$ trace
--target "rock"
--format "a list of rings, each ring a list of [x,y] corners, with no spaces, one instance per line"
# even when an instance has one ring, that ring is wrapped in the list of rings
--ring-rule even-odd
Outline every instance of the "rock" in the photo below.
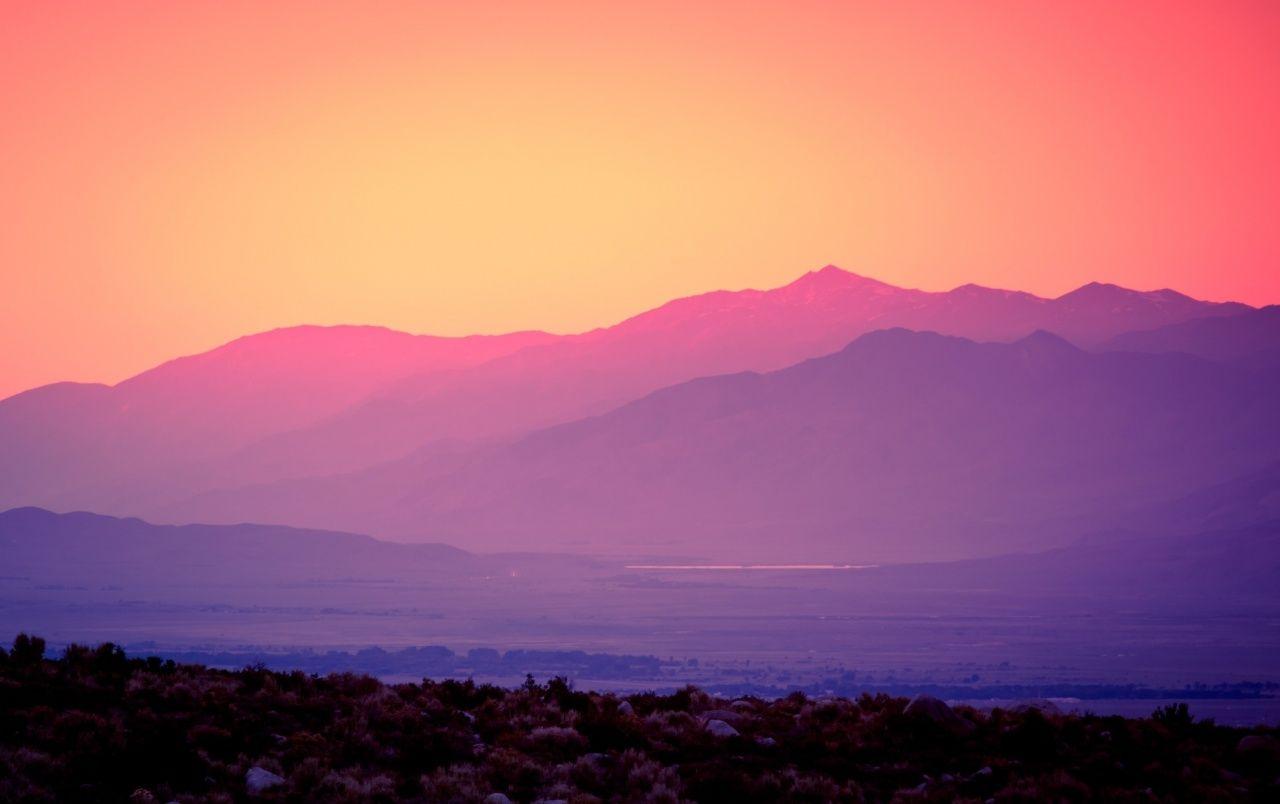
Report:
[[[745,699],[738,699],[730,703],[730,708],[744,714],[748,714],[754,711],[755,707],[753,703]]]
[[[129,800],[132,804],[144,804],[148,802],[155,802],[155,795],[150,790],[143,788],[138,788],[131,793]]]
[[[734,727],[722,720],[716,719],[707,720],[704,727],[708,732],[717,737],[724,738],[738,736],[739,732]]]
[[[1270,736],[1252,734],[1241,738],[1237,744],[1236,750],[1240,755],[1255,759],[1271,761],[1280,761],[1280,740]]]
[[[973,774],[972,778],[985,778],[993,775],[993,770],[989,766],[985,766]]]
[[[1025,714],[1031,711],[1038,711],[1044,715],[1062,715],[1062,710],[1053,702],[1046,699],[1034,699],[1019,703],[1010,709],[1011,712],[1019,714]]]
[[[775,739],[771,737],[766,736],[764,737],[759,737],[755,740],[757,744],[763,747],[774,747],[777,743]]]
[[[634,715],[634,709],[629,701],[624,700],[619,705],[617,710],[620,715],[626,716],[630,716]]]
[[[259,795],[267,790],[285,783],[285,778],[255,765],[247,771],[245,775],[246,788],[249,795]]]
[[[718,709],[704,712],[699,716],[705,723],[711,720],[721,720],[732,725],[739,725],[744,718],[742,714],[736,711],[723,709]]]
[[[484,804],[512,804],[511,800],[504,794],[499,792],[495,792],[488,795],[484,800]]]
[[[966,734],[974,729],[974,725],[960,716],[948,705],[943,701],[935,697],[921,694],[914,697],[908,704],[904,711],[906,715],[923,719],[930,721],[955,734]]]

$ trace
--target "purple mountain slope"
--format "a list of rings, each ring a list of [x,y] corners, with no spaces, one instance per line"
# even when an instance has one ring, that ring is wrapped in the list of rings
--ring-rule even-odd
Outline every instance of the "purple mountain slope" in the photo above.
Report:
[[[522,351],[474,368],[414,377],[320,424],[267,438],[224,463],[213,485],[347,471],[402,456],[417,446],[438,439],[470,439],[502,437],[603,412],[662,387],[702,376],[747,370],[769,371],[832,352],[868,331],[893,326],[939,331],[984,340],[1013,340],[1040,329],[1059,332],[1080,343],[1089,345],[1122,331],[1207,315],[1230,315],[1249,308],[1198,302],[1168,291],[1141,293],[1098,284],[1050,301],[1029,294],[965,286],[945,294],[898,288],[828,266],[781,288],[765,291],[718,292],[677,300],[616,325]],[[127,500],[112,501],[112,507],[128,509]]]
[[[433,441],[503,438],[607,411],[660,388],[699,377],[746,370],[771,371],[832,351],[870,330],[899,325],[986,340],[1011,340],[1043,328],[1088,346],[1125,331],[1250,309],[1240,305],[1203,303],[1169,291],[1143,293],[1095,283],[1056,299],[967,285],[943,294],[903,289],[828,267],[775,290],[721,291],[674,301],[608,328],[564,338],[529,332],[491,338],[446,339],[412,336],[374,328],[298,328],[245,338],[206,354],[174,361],[114,387],[58,385],[0,401],[0,505],[36,504],[134,514],[207,490],[291,478],[354,471],[407,455]]]
[[[767,374],[745,373],[705,378],[664,389],[609,413],[540,431],[511,442],[439,454],[431,449],[363,472],[215,492],[152,513],[170,521],[258,521],[339,527],[396,539],[443,541],[470,549],[683,554],[747,560],[921,561],[1052,546],[1104,526],[1135,506],[1162,501],[1269,465],[1280,452],[1280,421],[1274,414],[1280,379],[1180,354],[1086,353],[1047,332],[1009,344],[984,344],[936,334],[891,330],[865,335],[838,353]]]
[[[432,544],[412,545],[394,544],[351,533],[246,524],[226,525],[154,525],[138,519],[123,519],[82,512],[60,514],[29,507],[0,512],[0,551],[5,555],[5,572],[16,576],[33,575],[47,582],[81,583],[95,579],[97,584],[127,582],[136,589],[154,590],[192,585],[314,583],[317,579],[350,576],[444,576],[477,563],[476,557],[450,546]]]
[[[1143,509],[1127,520],[1129,528],[1147,527],[1170,532],[1183,532],[1253,526],[1268,522],[1280,521],[1280,460],[1256,471],[1202,488],[1173,500]]]
[[[70,505],[79,496],[94,497],[87,491],[104,485],[161,486],[174,481],[175,467],[228,454],[269,434],[313,423],[332,415],[405,376],[473,364],[556,337],[542,333],[518,333],[494,337],[444,338],[410,335],[378,327],[305,327],[288,328],[245,337],[203,354],[176,359],[113,386],[65,383],[38,388],[0,401],[0,504],[54,502]]]
[[[1102,343],[1099,348],[1105,350],[1147,352],[1182,352],[1212,359],[1262,367],[1280,366],[1280,305],[1273,305],[1235,315],[1199,318],[1158,328],[1124,333]]]
[[[925,595],[952,590],[983,590],[987,593],[1033,595],[1060,606],[1070,600],[1107,609],[1120,600],[1141,605],[1157,601],[1160,608],[1181,609],[1199,616],[1214,605],[1247,603],[1255,612],[1260,606],[1275,612],[1278,602],[1274,591],[1280,584],[1280,519],[1244,527],[1151,537],[1094,539],[1043,552],[1014,554],[958,562],[887,566],[858,578],[867,587],[883,589],[886,594],[915,588]]]
[[[422,588],[434,602],[459,584],[483,584],[486,576],[512,565],[531,570],[544,582],[591,578],[611,597],[626,592],[599,585],[599,580],[621,578],[618,562],[586,561],[574,556],[488,556],[471,554],[443,545],[409,545],[389,543],[354,534],[246,524],[170,526],[85,513],[55,514],[41,509],[26,508],[0,512],[0,545],[6,557],[6,571],[38,590],[54,585],[91,591],[115,586],[154,602],[207,598],[219,590],[270,592],[278,605],[289,606],[349,583],[377,580],[380,586],[409,583]],[[1106,610],[1122,601],[1149,609],[1179,608],[1199,613],[1217,604],[1277,607],[1274,591],[1280,580],[1280,519],[1243,527],[1155,537],[1114,536],[1083,541],[1052,550],[950,562],[887,565],[838,577],[810,578],[819,587],[830,584],[864,606],[866,599],[912,599],[916,605],[947,605],[966,596],[996,602],[1016,596],[1020,612],[1030,603],[1040,611],[1061,611],[1065,604]],[[707,596],[705,606],[734,605],[733,597]]]

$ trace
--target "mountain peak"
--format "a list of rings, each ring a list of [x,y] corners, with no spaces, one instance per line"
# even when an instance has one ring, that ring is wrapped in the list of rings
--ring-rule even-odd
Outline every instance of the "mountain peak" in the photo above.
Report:
[[[1050,353],[1073,354],[1082,351],[1062,337],[1056,334],[1043,329],[1039,329],[1013,343],[1015,346],[1027,351],[1033,350],[1039,353]]]
[[[1024,291],[995,288],[974,283],[964,283],[943,294],[951,299],[966,302],[986,299],[995,302],[1015,300],[1022,302],[1044,302],[1041,298]]]
[[[1168,288],[1164,288],[1150,291],[1147,295],[1161,299],[1165,301],[1184,302],[1195,302],[1196,300],[1178,291]]]
[[[1145,291],[1136,290],[1112,284],[1094,281],[1084,285],[1061,296],[1054,301],[1073,307],[1087,309],[1092,307],[1099,312],[1108,307],[1114,312],[1124,309],[1132,310],[1141,307],[1170,310],[1200,308],[1206,311],[1215,310],[1217,315],[1233,312],[1242,312],[1252,308],[1235,302],[1217,303],[1200,301],[1174,290],[1167,288]]]
[[[1057,302],[1109,303],[1130,302],[1139,300],[1155,303],[1198,303],[1193,299],[1170,289],[1163,289],[1151,291],[1140,291],[1109,283],[1092,281],[1058,297]]]
[[[1114,284],[1092,281],[1058,297],[1059,301],[1068,300],[1091,299],[1110,297],[1120,295],[1130,295],[1138,293]]]
[[[968,339],[946,335],[937,332],[915,330],[902,327],[888,327],[868,332],[856,338],[844,347],[838,354],[849,355],[878,353],[887,355],[900,354],[905,351],[932,350],[974,343]]]
[[[810,270],[790,284],[824,282],[844,282],[863,278],[830,263],[817,270]]]
[[[0,511],[0,520],[28,523],[55,519],[58,515],[44,508],[33,506],[20,506]]]
[[[888,290],[899,290],[895,286],[851,272],[834,265],[828,264],[820,269],[807,272],[782,289],[811,291],[861,287]]]

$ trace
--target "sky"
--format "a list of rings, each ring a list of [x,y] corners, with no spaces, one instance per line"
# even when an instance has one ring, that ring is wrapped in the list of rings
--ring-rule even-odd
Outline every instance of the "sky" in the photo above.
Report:
[[[1272,2],[1156,2],[612,3],[46,2],[0,0],[0,396],[55,380],[116,381],[176,355],[201,351],[243,334],[299,323],[371,323],[422,333],[461,334],[534,328],[566,333],[609,324],[674,297],[715,289],[777,286],[828,263],[900,285],[942,290],[969,282],[1057,295],[1095,278],[1142,289],[1173,287],[1200,298],[1280,302],[1280,4]]]

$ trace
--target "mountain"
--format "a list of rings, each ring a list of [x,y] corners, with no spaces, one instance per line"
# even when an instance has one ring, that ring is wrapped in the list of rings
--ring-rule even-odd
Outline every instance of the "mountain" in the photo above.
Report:
[[[28,506],[0,512],[0,550],[4,555],[4,573],[8,578],[32,576],[44,584],[126,584],[150,592],[198,586],[315,583],[317,579],[365,576],[411,578],[446,576],[480,563],[465,551],[439,544],[408,545],[388,543],[352,533],[245,524],[219,526],[199,525],[154,525],[135,518],[122,519],[83,512],[60,514]]]
[[[1030,294],[994,289],[968,284],[943,294],[929,294],[926,303],[917,309],[902,314],[889,316],[876,328],[895,327],[938,332],[984,341],[1009,341],[1040,331],[1052,332],[1083,348],[1091,348],[1123,331],[1153,328],[1196,317],[1236,315],[1253,309],[1241,304],[1202,302],[1168,289],[1145,292],[1132,290],[1106,283],[1092,282],[1054,299],[1043,299]]]
[[[1104,285],[1100,294],[1069,294],[1058,300],[1044,300],[1027,294],[966,286],[944,294],[902,289],[829,266],[778,289],[718,292],[677,300],[616,325],[523,350],[469,369],[416,376],[316,425],[268,437],[233,457],[214,485],[348,471],[401,457],[420,445],[440,439],[479,439],[504,437],[606,411],[665,386],[699,377],[747,370],[770,371],[834,351],[868,331],[893,326],[933,330],[985,340],[1011,340],[1041,329],[1064,331],[1086,345],[1130,328],[1196,315],[1237,313],[1245,307],[1197,302],[1165,292],[1143,294]]]
[[[1017,549],[1043,549],[1112,524],[1124,514],[1266,466],[1280,456],[1280,421],[1274,410],[1280,379],[1182,354],[1090,353],[1042,331],[1007,345],[897,329],[869,333],[835,354],[765,374],[748,372],[700,379],[664,389],[612,411],[496,444],[442,451],[430,449],[361,472],[218,491],[152,513],[168,521],[256,521],[343,527],[394,539],[444,541],[475,550],[531,550],[698,555],[726,560],[895,562],[962,558]]]
[[[267,439],[239,456],[238,469],[252,477],[288,476],[307,466],[312,471],[342,471],[407,454],[406,447],[441,438],[482,438],[507,435],[605,411],[664,386],[698,377],[746,370],[769,371],[835,351],[863,333],[889,327],[934,331],[982,340],[1013,340],[1039,330],[1052,331],[1087,347],[1121,332],[1204,315],[1230,315],[1250,309],[1242,305],[1199,302],[1169,291],[1143,293],[1095,283],[1056,299],[966,285],[944,294],[902,289],[829,266],[770,291],[716,292],[678,300],[615,325],[514,354],[467,371],[414,378],[320,424]]]
[[[0,504],[52,502],[73,506],[77,496],[94,497],[85,490],[114,486],[162,488],[179,480],[174,473],[187,464],[228,454],[269,434],[317,422],[360,401],[375,390],[409,375],[472,365],[556,337],[534,332],[460,338],[416,336],[377,327],[325,327],[301,326],[244,337],[206,353],[174,360],[115,385],[61,383],[39,388],[0,401]]]
[[[654,572],[627,570],[617,561],[586,561],[576,556],[476,555],[441,544],[400,545],[350,533],[247,524],[166,526],[81,512],[60,515],[36,507],[0,511],[0,547],[7,558],[0,586],[11,604],[31,595],[100,600],[103,606],[124,606],[123,616],[140,600],[157,607],[229,592],[290,610],[298,606],[372,606],[386,616],[414,614],[387,604],[380,593],[395,586],[406,593],[397,603],[424,602],[443,608],[468,605],[459,590],[483,591],[497,575],[528,593],[555,594],[556,587],[572,586],[575,595],[596,594],[642,598],[646,589],[634,584]],[[1146,537],[1111,534],[1047,550],[956,561],[893,564],[831,575],[800,574],[770,583],[790,590],[797,611],[807,610],[806,598],[826,591],[864,611],[872,601],[899,600],[925,608],[1015,598],[1039,611],[1105,607],[1116,602],[1200,610],[1216,602],[1276,606],[1275,590],[1280,581],[1280,519],[1247,526]],[[690,611],[729,611],[744,604],[737,596],[761,593],[747,579],[719,576],[691,585],[669,584],[670,602]]]
[[[702,376],[744,371],[771,371],[836,350],[869,330],[900,326],[988,340],[1011,340],[1045,328],[1085,346],[1126,331],[1199,317],[1240,313],[1244,305],[1201,303],[1167,290],[1144,293],[1096,283],[1055,299],[967,285],[942,294],[899,288],[829,266],[774,290],[721,291],[680,299],[607,328],[561,338],[528,332],[495,338],[438,339],[366,328],[294,329],[247,338],[205,355],[178,360],[116,386],[49,386],[0,404],[0,504],[32,504],[129,514],[147,511],[198,492],[251,483],[355,471],[402,457],[429,443],[442,452],[454,448],[436,442],[504,438],[607,411],[658,389]]]
[[[1269,464],[1256,471],[1213,484],[1177,498],[1146,509],[1128,519],[1128,527],[1137,527],[1144,524],[1171,532],[1249,527],[1280,520],[1280,461]]]
[[[1215,603],[1242,603],[1275,611],[1278,602],[1274,591],[1280,586],[1280,520],[1272,520],[1245,527],[1154,537],[1093,539],[1043,552],[1013,554],[956,562],[888,566],[864,573],[859,581],[884,593],[914,591],[921,595],[963,591],[1032,596],[1065,601],[1158,602],[1160,608],[1177,608],[1201,614]]]
[[[1182,352],[1214,360],[1266,368],[1280,367],[1280,305],[1272,305],[1235,315],[1198,318],[1162,327],[1120,334],[1103,342],[1098,348],[1105,350],[1147,352]]]
[[[1148,329],[1202,316],[1244,313],[1253,308],[1234,303],[1210,303],[1196,300],[1170,289],[1163,289],[1145,292],[1128,289],[1106,283],[1091,282],[1052,301],[1052,320],[1043,321],[1040,328],[1054,332],[1084,347],[1093,346],[1122,331],[1117,325],[1129,330]]]

